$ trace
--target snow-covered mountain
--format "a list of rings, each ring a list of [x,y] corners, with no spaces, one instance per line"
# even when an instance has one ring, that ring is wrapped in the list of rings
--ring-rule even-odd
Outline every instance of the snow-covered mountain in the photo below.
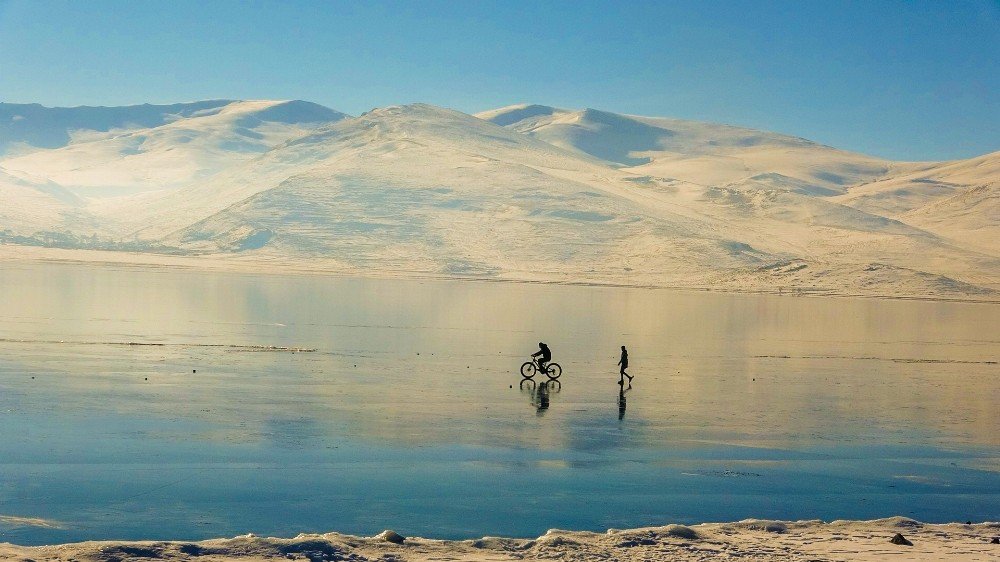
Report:
[[[914,171],[851,187],[846,194],[835,198],[840,203],[900,220],[961,244],[996,254],[1000,244],[1000,230],[996,227],[1000,216],[1000,151],[978,157],[957,161],[922,165]]]
[[[450,275],[551,281],[711,287],[754,290],[782,287],[865,294],[984,296],[1000,289],[1000,250],[997,246],[997,153],[965,161],[945,163],[896,163],[835,149],[795,137],[716,124],[522,104],[473,115],[422,104],[377,109],[355,118],[306,102],[228,101],[145,112],[147,120],[91,119],[87,130],[75,128],[82,120],[64,119],[65,143],[47,148],[24,149],[29,129],[19,128],[19,149],[0,157],[0,241],[17,244],[212,256],[215,264],[228,259],[367,274]]]
[[[603,160],[613,165],[628,167],[639,173],[707,185],[744,181],[757,176],[781,178],[783,182],[798,184],[798,189],[819,194],[840,193],[846,186],[886,175],[895,168],[893,163],[859,154],[839,150],[796,137],[712,123],[616,114],[592,109],[575,111],[536,105],[516,105],[477,114],[482,118],[563,148]]]
[[[82,129],[69,130],[70,141],[52,150],[36,151],[2,160],[6,172],[28,180],[43,179],[91,196],[119,195],[185,186],[251,159],[290,139],[304,135],[317,127],[343,119],[346,115],[309,102],[231,101],[220,105],[210,102],[172,106],[142,106],[123,108],[121,112],[108,112],[109,108],[78,108],[65,123],[94,126],[105,125],[114,121],[119,127],[105,131]],[[97,119],[109,113],[107,120]],[[136,108],[147,109],[137,114]]]
[[[0,167],[0,230],[14,225],[21,234],[32,234],[57,229],[76,211],[86,206],[86,201],[72,192],[52,182],[29,182],[7,174]]]
[[[99,107],[83,106],[67,108],[50,108],[35,104],[0,103],[0,154],[21,153],[39,149],[60,148],[70,143],[74,137],[89,136],[98,136],[116,131],[155,127],[177,120],[202,114],[216,112],[233,101],[230,100],[207,100],[198,102],[164,105],[152,105],[148,104],[119,107]]]
[[[615,276],[634,259],[659,272],[688,263],[742,265],[730,250],[732,242],[716,234],[700,234],[704,221],[646,201],[620,171],[459,112],[418,104],[375,110],[356,119],[345,120],[283,145],[243,168],[160,198],[134,201],[135,232],[142,240],[161,241],[186,250],[213,252],[253,249],[276,257],[296,255],[313,260],[333,259],[338,267],[363,266],[419,272],[495,275],[503,273],[525,278],[569,278],[582,266],[596,275]],[[176,220],[158,221],[153,218],[178,210]],[[206,217],[190,225],[189,216]]]

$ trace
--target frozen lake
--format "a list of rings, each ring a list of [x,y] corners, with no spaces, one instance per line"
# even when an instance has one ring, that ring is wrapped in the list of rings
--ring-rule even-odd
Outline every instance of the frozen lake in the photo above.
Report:
[[[4,264],[0,272],[0,541],[34,544],[91,539],[195,539],[248,533],[288,536],[316,530],[371,534],[386,528],[429,537],[535,536],[552,527],[586,529],[758,518],[858,519],[903,515],[930,522],[1000,519],[1000,306],[989,304],[738,295],[636,289],[445,281],[416,281],[242,275],[114,267]],[[559,388],[519,388],[518,367],[540,342],[548,343],[565,370]],[[635,382],[621,401],[616,364],[620,345],[628,345]]]

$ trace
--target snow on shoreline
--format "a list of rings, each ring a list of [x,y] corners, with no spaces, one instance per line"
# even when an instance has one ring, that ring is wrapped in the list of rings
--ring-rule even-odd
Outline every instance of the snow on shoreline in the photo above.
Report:
[[[98,541],[35,547],[0,544],[0,558],[10,560],[94,561],[159,560],[245,561],[283,559],[301,560],[408,561],[452,560],[457,561],[490,560],[678,560],[873,560],[1000,560],[1000,545],[991,542],[1000,535],[1000,522],[925,524],[902,516],[869,521],[779,521],[750,519],[732,523],[708,523],[690,526],[671,525],[597,533],[554,529],[535,539],[490,537],[468,540],[439,540],[401,536],[388,530],[373,537],[361,537],[336,533],[299,535],[293,538],[266,538],[249,535],[195,542],[159,541]],[[902,534],[912,545],[892,543],[895,534]]]

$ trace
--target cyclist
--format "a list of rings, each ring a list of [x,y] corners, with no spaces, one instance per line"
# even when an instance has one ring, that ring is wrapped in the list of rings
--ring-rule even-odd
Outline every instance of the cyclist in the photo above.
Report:
[[[551,361],[552,355],[548,346],[544,342],[539,342],[539,351],[531,355],[532,359],[537,357],[538,370],[542,373],[546,372],[545,364]]]

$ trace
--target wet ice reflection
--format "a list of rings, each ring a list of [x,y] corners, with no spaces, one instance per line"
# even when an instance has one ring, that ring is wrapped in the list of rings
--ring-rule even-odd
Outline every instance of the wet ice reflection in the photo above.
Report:
[[[996,334],[1000,307],[985,304],[802,298],[517,284],[282,277],[33,265],[0,271],[4,297],[0,320],[0,516],[62,521],[60,528],[0,523],[0,539],[30,542],[109,537],[202,537],[246,532],[295,534],[301,531],[373,532],[385,527],[438,536],[539,533],[550,527],[600,528],[750,517],[869,517],[900,514],[931,520],[996,519],[1000,422]],[[522,383],[517,368],[542,340],[565,370],[558,383]],[[620,345],[628,345],[633,388],[618,386]]]

